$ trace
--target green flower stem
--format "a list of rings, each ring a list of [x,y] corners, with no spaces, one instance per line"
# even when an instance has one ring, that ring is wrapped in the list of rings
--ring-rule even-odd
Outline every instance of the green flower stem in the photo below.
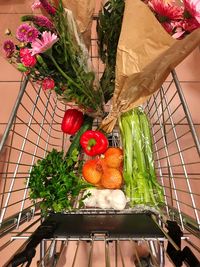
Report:
[[[79,88],[81,87],[77,85],[79,84],[77,84],[64,72],[63,71],[57,63],[53,56],[49,53],[48,54],[50,58],[54,64],[55,66],[64,78],[74,85],[81,90],[83,88]]]
[[[54,58],[51,53],[47,53],[50,58],[54,64],[55,66],[64,78],[69,81],[69,82],[75,86],[87,96],[95,105],[96,107],[96,104],[93,99],[91,95],[90,95],[86,92],[84,91],[82,87],[81,87],[76,83],[64,72],[63,71],[57,63],[55,59]],[[98,107],[98,104],[97,105]]]

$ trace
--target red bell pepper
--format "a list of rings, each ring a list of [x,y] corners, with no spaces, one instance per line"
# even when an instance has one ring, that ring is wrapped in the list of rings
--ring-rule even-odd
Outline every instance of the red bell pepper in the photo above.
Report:
[[[109,144],[108,141],[107,137],[101,132],[96,130],[88,130],[84,133],[83,133],[80,139],[80,143],[85,153],[90,156],[95,156],[104,153],[107,149]]]
[[[82,112],[76,109],[67,109],[64,116],[62,121],[61,128],[63,132],[68,134],[73,135],[79,130],[82,125],[84,120]]]

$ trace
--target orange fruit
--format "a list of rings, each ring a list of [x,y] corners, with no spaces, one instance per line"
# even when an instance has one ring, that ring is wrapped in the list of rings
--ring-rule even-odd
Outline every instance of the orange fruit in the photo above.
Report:
[[[103,172],[103,170],[101,164],[100,164],[98,159],[93,159],[86,161],[83,166],[82,171],[83,176],[86,181],[92,184],[96,185],[100,182]]]
[[[109,166],[106,170],[105,169],[101,178],[101,184],[104,188],[111,189],[117,189],[121,188],[122,182],[122,176],[119,170],[115,168],[109,168]]]
[[[123,152],[121,148],[115,147],[109,147],[104,154],[105,158],[105,161],[108,167],[115,168],[120,168],[121,164],[122,166],[123,158]]]

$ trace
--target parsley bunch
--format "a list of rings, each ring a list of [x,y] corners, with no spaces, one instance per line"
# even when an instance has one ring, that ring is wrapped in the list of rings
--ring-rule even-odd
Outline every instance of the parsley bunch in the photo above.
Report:
[[[40,206],[43,213],[47,213],[48,211],[61,212],[72,209],[73,208],[73,204],[80,191],[88,187],[89,185],[81,179],[77,168],[76,168],[78,160],[78,150],[74,149],[70,155],[64,156],[64,152],[54,149],[50,152],[49,152],[45,158],[37,161],[37,162],[33,167],[30,174],[30,179],[29,183],[30,191],[30,198],[35,201],[37,199],[41,199],[41,203]],[[81,206],[83,199],[79,199],[79,205]]]

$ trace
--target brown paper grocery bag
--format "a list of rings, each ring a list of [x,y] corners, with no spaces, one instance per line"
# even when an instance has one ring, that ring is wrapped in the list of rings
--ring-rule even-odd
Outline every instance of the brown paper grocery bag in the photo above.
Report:
[[[110,109],[109,115],[102,122],[101,128],[107,132],[111,132],[120,114],[129,110],[143,103],[157,90],[158,90],[169,74],[171,70],[185,58],[200,42],[200,29],[198,29],[182,40],[174,40],[164,29],[147,6],[140,0],[126,0],[121,33],[118,45],[116,64],[116,74],[115,89]]]
[[[81,34],[82,34],[84,42],[88,49],[90,47],[91,39],[91,34],[92,18],[94,13],[95,5],[95,0],[63,0],[63,6],[72,11],[77,23],[79,29]],[[59,0],[54,0],[55,2]]]

